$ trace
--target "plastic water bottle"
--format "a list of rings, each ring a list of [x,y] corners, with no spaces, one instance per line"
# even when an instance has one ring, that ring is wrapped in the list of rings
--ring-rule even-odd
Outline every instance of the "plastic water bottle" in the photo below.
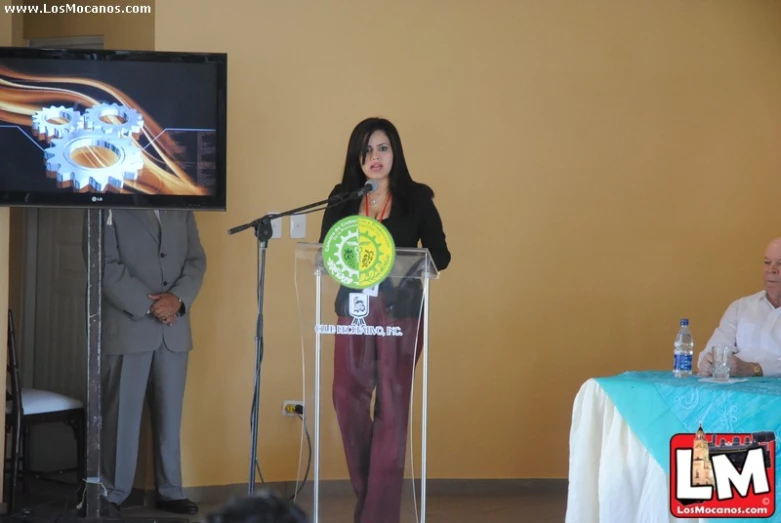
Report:
[[[674,360],[673,375],[676,377],[689,377],[692,373],[692,366],[694,350],[694,343],[692,334],[689,327],[689,322],[687,318],[680,319],[680,328],[676,336],[674,344]]]

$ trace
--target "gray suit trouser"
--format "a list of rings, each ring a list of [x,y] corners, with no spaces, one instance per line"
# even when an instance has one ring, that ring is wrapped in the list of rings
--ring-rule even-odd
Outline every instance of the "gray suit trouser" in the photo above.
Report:
[[[132,491],[136,470],[143,408],[145,397],[149,399],[153,439],[155,482],[160,499],[173,500],[186,498],[182,486],[180,436],[183,401],[189,352],[171,352],[164,345],[153,351],[122,355],[102,355],[103,425],[101,443],[102,479],[107,500],[120,505]]]

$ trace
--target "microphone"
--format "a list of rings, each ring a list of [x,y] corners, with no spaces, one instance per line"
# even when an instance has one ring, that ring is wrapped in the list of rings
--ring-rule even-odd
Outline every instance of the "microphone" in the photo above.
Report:
[[[366,195],[377,190],[380,185],[373,180],[366,180],[364,186],[359,189],[349,193],[345,192],[333,195],[328,200],[329,203],[334,204],[346,202],[348,200],[355,200],[359,198],[362,198]]]
[[[378,187],[378,183],[374,180],[367,180],[364,186],[360,189],[351,193],[348,197],[349,199],[360,198],[369,193],[376,191]]]
[[[378,187],[378,183],[373,180],[367,180],[364,186],[360,189],[347,193],[340,193],[328,199],[329,202],[337,203],[341,203],[348,200],[358,199],[369,193],[376,191]]]

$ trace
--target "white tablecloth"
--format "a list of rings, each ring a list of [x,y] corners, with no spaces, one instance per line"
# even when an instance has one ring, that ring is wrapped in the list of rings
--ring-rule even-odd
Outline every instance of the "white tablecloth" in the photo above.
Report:
[[[680,519],[672,516],[669,509],[668,478],[662,467],[658,464],[632,432],[607,395],[595,380],[589,380],[581,388],[574,402],[570,440],[569,487],[566,523],[665,523],[681,521],[699,523],[706,523],[707,519]]]

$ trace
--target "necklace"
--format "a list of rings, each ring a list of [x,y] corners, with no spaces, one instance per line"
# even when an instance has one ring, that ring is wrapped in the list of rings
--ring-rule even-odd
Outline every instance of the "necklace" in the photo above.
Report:
[[[376,219],[381,222],[385,218],[385,214],[386,210],[391,198],[389,195],[380,213]],[[370,217],[369,208],[370,203],[373,207],[378,200],[369,200],[368,195],[367,195],[365,200],[366,204],[365,210],[367,218],[369,215]]]
[[[381,197],[375,197],[377,198],[367,200],[371,206],[374,207],[378,206],[381,202],[382,201]],[[368,199],[368,195],[367,198]]]

